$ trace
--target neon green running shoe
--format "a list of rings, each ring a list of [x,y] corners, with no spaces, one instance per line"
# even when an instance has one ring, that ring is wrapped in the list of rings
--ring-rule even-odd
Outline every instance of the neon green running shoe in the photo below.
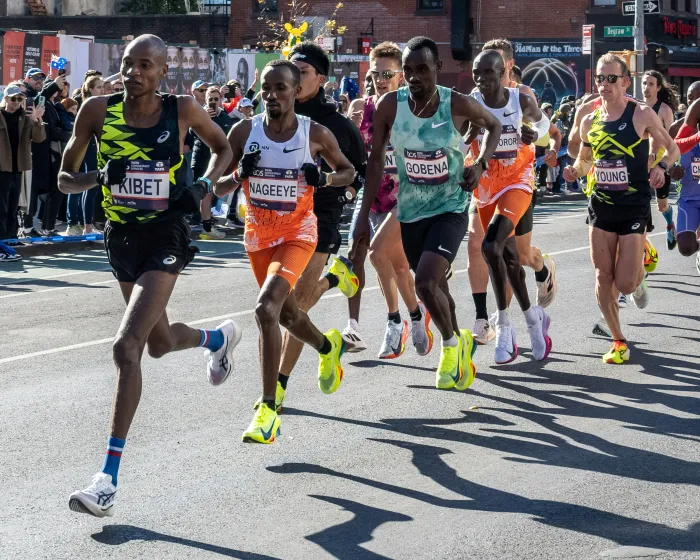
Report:
[[[325,335],[332,345],[331,351],[327,354],[319,354],[318,386],[321,391],[326,394],[331,394],[337,390],[343,378],[344,372],[340,359],[345,350],[345,344],[339,331],[335,329],[330,329]]]
[[[464,391],[472,384],[476,376],[476,368],[473,362],[473,356],[476,350],[477,345],[470,331],[466,329],[460,329],[460,338],[462,339],[461,352],[461,366],[463,373],[461,379],[456,383],[455,387],[457,390]]]
[[[282,386],[279,380],[277,383],[275,399],[276,410],[278,413],[282,411],[282,406],[285,400],[286,394],[286,390]],[[262,403],[262,396],[256,402],[254,406],[254,410],[257,410]]]
[[[462,339],[460,335],[457,339],[458,344],[455,346],[441,346],[441,356],[440,361],[436,375],[436,388],[441,389],[452,389],[461,380],[462,376],[461,362],[462,344]]]
[[[272,410],[267,404],[262,403],[257,409],[251,423],[247,429],[243,434],[242,438],[243,442],[253,443],[254,442],[268,444],[274,442],[276,436],[280,434],[280,429],[281,421],[276,411]]]
[[[328,273],[335,275],[339,279],[338,288],[346,297],[351,298],[356,294],[359,288],[359,280],[357,276],[354,272],[352,262],[346,258],[341,256],[333,259],[333,263],[329,268]]]

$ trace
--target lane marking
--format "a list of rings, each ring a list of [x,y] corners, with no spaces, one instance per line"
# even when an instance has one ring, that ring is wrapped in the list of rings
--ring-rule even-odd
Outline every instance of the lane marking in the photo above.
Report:
[[[0,359],[0,364],[4,364],[46,355],[50,355],[87,347],[110,343],[114,340],[112,337],[75,344],[67,346],[59,347]],[[186,324],[194,326],[236,317],[250,315],[254,313],[254,309],[247,309],[249,310],[240,311],[188,322]],[[588,250],[590,246],[586,245],[587,246],[547,253],[553,256]],[[327,300],[345,296],[341,293],[323,295],[320,300]],[[381,286],[374,286],[370,287],[366,287],[363,292],[370,292],[379,290]],[[453,271],[453,275],[467,273],[467,268]],[[665,231],[649,235],[650,237],[666,235]]]

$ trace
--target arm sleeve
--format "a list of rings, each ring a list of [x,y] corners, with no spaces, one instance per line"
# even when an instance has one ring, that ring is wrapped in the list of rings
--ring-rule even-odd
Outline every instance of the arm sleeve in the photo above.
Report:
[[[696,132],[692,127],[684,123],[675,138],[675,142],[682,155],[693,149],[696,145],[700,143],[700,132]]]

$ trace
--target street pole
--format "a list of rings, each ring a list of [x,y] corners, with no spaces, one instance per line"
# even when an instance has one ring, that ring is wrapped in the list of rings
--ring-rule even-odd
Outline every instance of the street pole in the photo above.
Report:
[[[634,80],[634,97],[637,99],[642,99],[642,75],[644,71],[644,0],[635,0],[635,18],[634,41],[634,49],[636,53],[636,76]]]

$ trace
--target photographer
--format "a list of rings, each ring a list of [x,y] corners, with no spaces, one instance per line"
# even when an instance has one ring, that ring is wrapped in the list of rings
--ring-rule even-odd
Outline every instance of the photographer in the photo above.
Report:
[[[220,95],[228,101],[221,104],[228,115],[236,108],[239,101],[243,98],[241,85],[238,80],[233,79],[228,81],[226,85],[220,88]],[[256,86],[259,75],[257,68],[254,74],[254,79],[247,91],[245,97],[253,102],[253,108],[257,107],[258,101],[256,98]]]

